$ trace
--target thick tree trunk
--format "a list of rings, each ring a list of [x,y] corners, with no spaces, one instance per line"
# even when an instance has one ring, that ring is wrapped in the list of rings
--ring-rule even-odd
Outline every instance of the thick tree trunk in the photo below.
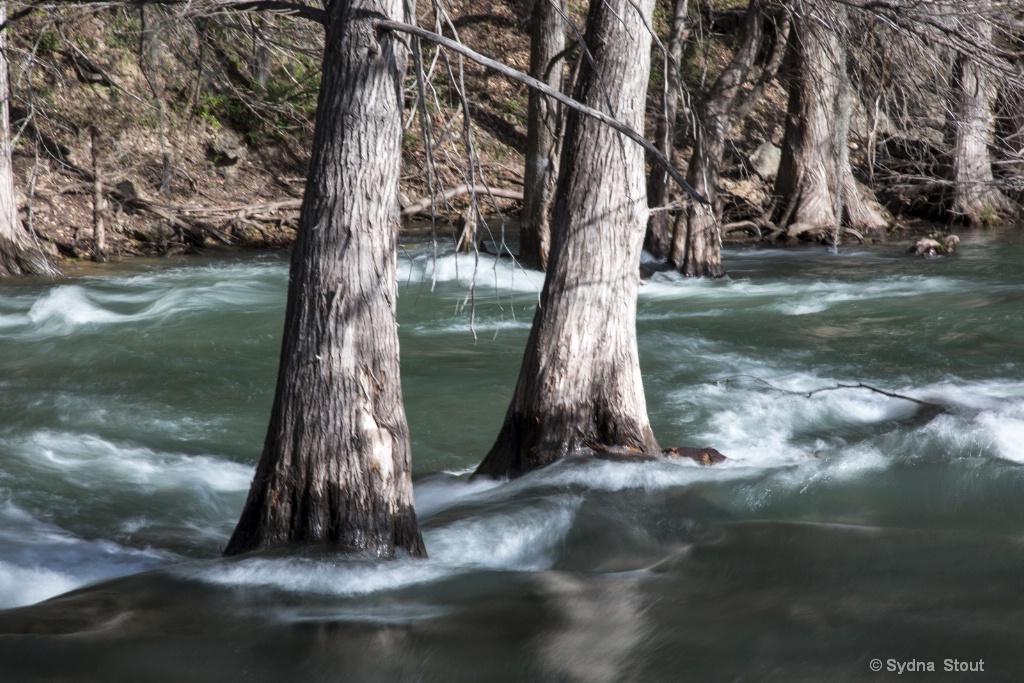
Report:
[[[999,222],[1002,217],[1015,214],[1018,209],[995,185],[989,148],[993,135],[994,122],[993,109],[996,92],[991,77],[982,64],[962,54],[957,56],[953,69],[953,92],[957,99],[953,108],[954,118],[949,121],[954,145],[953,165],[954,193],[952,212],[975,228]],[[993,26],[981,13],[977,20],[978,39],[983,44],[991,44]]]
[[[524,266],[543,270],[547,268],[551,239],[551,209],[557,177],[559,150],[560,107],[556,102],[536,90],[531,90],[528,107],[526,159],[524,177],[524,196],[521,220],[519,260]],[[531,13],[532,34],[531,43],[530,75],[556,89],[562,89],[563,63],[560,54],[564,50],[565,36],[564,21],[553,0],[536,0]]]
[[[9,117],[9,96],[7,37],[7,28],[0,32],[0,276],[35,275],[56,275],[60,273],[32,237],[23,228],[18,212],[15,195],[12,156],[12,144]],[[6,2],[0,2],[0,24],[5,23],[7,18]]]
[[[568,117],[555,206],[553,247],[549,267],[515,392],[498,439],[476,472],[495,477],[517,476],[568,455],[610,451],[659,452],[648,418],[638,359],[635,325],[639,257],[647,219],[643,151],[601,123],[573,112]],[[611,0],[590,3],[586,39],[597,69],[582,68],[575,98],[604,110],[637,129],[642,128],[650,57],[650,38],[644,23],[650,21],[654,0]]]
[[[853,177],[848,158],[848,118],[844,121],[844,111],[848,115],[850,104],[845,50],[835,22],[842,23],[846,11],[841,5],[833,4],[827,17],[817,16],[815,3],[797,0],[789,49],[790,71],[789,97],[784,144],[775,190],[779,202],[774,220],[791,238],[802,237],[823,238],[836,233],[841,217],[848,226],[861,231],[881,231],[889,224],[884,216],[861,192]]]
[[[743,43],[717,80],[700,108],[698,120],[697,139],[689,165],[687,182],[711,201],[710,207],[691,202],[686,212],[685,231],[682,221],[678,221],[669,261],[687,277],[721,277],[725,275],[721,262],[721,239],[719,228],[721,204],[718,192],[718,182],[724,154],[727,135],[734,122],[734,107],[743,87],[748,81],[763,40],[764,16],[760,0],[752,0],[748,6]]]
[[[228,555],[296,542],[328,542],[342,551],[388,557],[402,551],[417,556],[425,553],[413,505],[409,438],[399,378],[399,353],[395,314],[396,283],[395,252],[399,218],[398,183],[401,153],[401,118],[407,49],[400,35],[376,31],[372,22],[379,17],[403,19],[403,0],[333,1],[327,11],[327,39],[311,164],[292,259],[283,345],[275,399],[263,452],[241,519],[225,551]]]
[[[675,164],[675,137],[681,82],[680,68],[687,29],[688,0],[673,0],[673,19],[668,44],[665,68],[665,81],[663,91],[663,110],[657,122],[656,137],[659,149],[671,162]],[[651,255],[660,260],[668,258],[670,252],[672,215],[667,211],[651,212],[643,246]],[[648,179],[648,205],[651,209],[666,206],[670,203],[670,179],[666,170],[658,164],[653,164]]]

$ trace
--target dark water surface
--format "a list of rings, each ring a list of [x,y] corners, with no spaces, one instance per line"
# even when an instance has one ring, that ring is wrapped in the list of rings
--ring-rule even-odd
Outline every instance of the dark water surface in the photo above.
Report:
[[[218,558],[244,501],[268,417],[280,339],[287,271],[284,254],[138,262],[97,270],[84,267],[66,281],[0,283],[0,609],[0,682],[27,680],[304,681],[731,681],[1022,680],[1024,658],[1024,242],[1014,235],[992,234],[964,241],[961,256],[926,261],[905,258],[897,247],[733,251],[726,253],[727,280],[697,283],[658,273],[641,290],[638,331],[651,420],[663,445],[713,445],[732,459],[716,469],[687,463],[565,462],[511,483],[466,483],[496,434],[515,379],[542,277],[487,258],[433,256],[430,246],[411,244],[402,257],[400,311],[404,392],[413,437],[417,500],[430,560],[383,562],[341,559],[323,550],[224,561]],[[801,394],[837,385],[864,383],[929,402],[929,407],[859,388]]]

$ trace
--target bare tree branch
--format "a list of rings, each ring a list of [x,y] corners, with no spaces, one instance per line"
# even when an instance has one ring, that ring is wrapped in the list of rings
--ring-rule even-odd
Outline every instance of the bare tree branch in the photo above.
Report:
[[[379,29],[408,33],[455,51],[484,66],[542,92],[563,104],[601,122],[624,135],[643,147],[669,174],[676,183],[694,200],[703,204],[709,204],[708,199],[696,191],[672,165],[665,155],[639,133],[609,115],[587,106],[536,79],[526,74],[478,53],[464,45],[422,28],[405,23],[386,20],[379,20],[374,23]]]

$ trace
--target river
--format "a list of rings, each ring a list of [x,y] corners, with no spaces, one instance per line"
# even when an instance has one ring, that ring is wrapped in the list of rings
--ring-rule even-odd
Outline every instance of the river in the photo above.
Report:
[[[0,282],[0,681],[878,681],[934,667],[941,680],[1021,680],[1024,668],[1024,243],[1018,233],[988,233],[965,240],[955,258],[915,259],[893,246],[726,250],[724,281],[690,281],[658,272],[641,287],[637,327],[651,421],[662,445],[714,446],[731,459],[715,468],[684,462],[567,461],[510,483],[466,482],[497,433],[513,386],[542,277],[489,257],[458,257],[413,240],[401,253],[399,313],[405,399],[412,434],[416,500],[430,559],[383,562],[339,559],[324,549],[227,560],[218,558],[244,501],[269,415],[283,318],[288,256],[282,253],[133,261],[108,267],[76,266],[67,280]],[[901,396],[835,385],[864,384]]]

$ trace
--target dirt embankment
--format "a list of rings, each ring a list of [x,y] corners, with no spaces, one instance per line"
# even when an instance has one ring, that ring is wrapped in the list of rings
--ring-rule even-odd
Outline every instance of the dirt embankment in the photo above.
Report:
[[[106,200],[105,221],[111,254],[177,253],[220,245],[263,248],[287,246],[293,238],[312,139],[323,37],[319,27],[287,16],[245,16],[182,20],[168,10],[150,7],[129,9],[69,9],[34,15],[15,23],[11,43],[12,123],[18,135],[15,151],[16,186],[25,219],[50,248],[64,258],[86,258],[92,247],[94,181],[99,176]],[[429,47],[424,62],[435,78],[428,105],[435,147],[437,188],[484,182],[512,193],[521,187],[528,93],[525,88],[453,55],[439,56]],[[730,141],[731,156],[722,181],[726,195],[724,222],[739,221],[764,211],[770,198],[770,182],[749,163],[759,145],[781,142],[786,93],[776,83]],[[520,70],[529,68],[528,32],[520,1],[452,3],[451,21],[463,42]],[[412,73],[408,84],[402,201],[408,205],[427,195],[427,165]],[[713,80],[730,56],[730,26],[723,23],[687,48],[683,68],[691,93]],[[655,46],[655,71],[648,103],[649,137],[660,108],[661,54]],[[679,126],[677,165],[683,167],[690,154],[687,126]],[[467,137],[459,92],[464,88],[471,119],[471,137]],[[466,205],[463,197],[444,205],[455,219]],[[496,207],[514,214],[519,203],[501,198]],[[664,32],[667,17],[659,15],[655,29]],[[421,24],[435,26],[435,17],[423,14]],[[467,162],[467,138],[473,144],[472,164]],[[690,112],[684,109],[679,121],[689,120]]]

